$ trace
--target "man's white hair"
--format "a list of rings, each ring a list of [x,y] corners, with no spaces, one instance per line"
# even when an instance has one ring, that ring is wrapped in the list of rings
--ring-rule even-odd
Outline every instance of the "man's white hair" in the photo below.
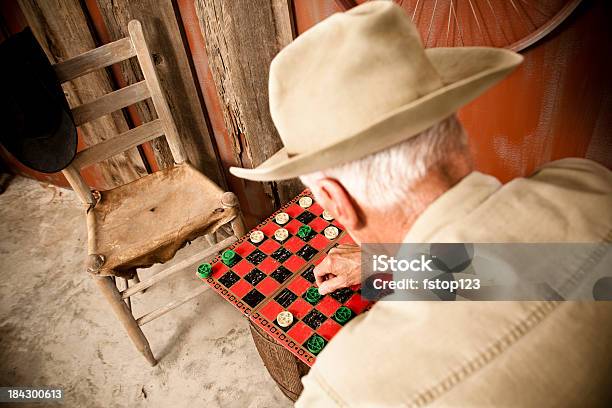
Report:
[[[466,133],[456,117],[452,115],[413,137],[391,147],[354,161],[302,177],[302,181],[307,185],[321,177],[333,178],[341,182],[351,196],[360,204],[369,207],[384,210],[400,205],[405,206],[415,199],[411,196],[414,192],[414,184],[425,177],[428,172],[435,170],[446,173],[457,155],[465,156],[469,151]]]

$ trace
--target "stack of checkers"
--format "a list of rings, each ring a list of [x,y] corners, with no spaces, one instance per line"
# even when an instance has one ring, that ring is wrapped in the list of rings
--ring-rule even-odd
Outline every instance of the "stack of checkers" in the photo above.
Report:
[[[201,264],[198,269],[198,275],[216,291],[267,333],[307,364],[312,365],[316,356],[340,329],[355,316],[368,309],[371,303],[361,298],[359,287],[345,288],[321,297],[316,287],[313,271],[315,266],[323,260],[329,250],[339,244],[349,244],[353,242],[333,216],[321,208],[313,199],[309,192],[305,191],[224,252],[210,264]]]

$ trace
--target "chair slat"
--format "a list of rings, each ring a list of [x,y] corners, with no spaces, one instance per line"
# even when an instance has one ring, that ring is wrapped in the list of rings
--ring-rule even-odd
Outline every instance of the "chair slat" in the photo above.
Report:
[[[151,97],[157,113],[158,117],[164,121],[166,138],[175,162],[180,164],[186,160],[186,155],[182,146],[178,131],[171,112],[160,85],[156,70],[144,36],[141,24],[138,20],[133,20],[128,23],[128,28],[143,75],[148,84],[151,93]]]
[[[156,119],[121,134],[105,141],[88,148],[78,153],[72,164],[78,168],[82,168],[87,166],[107,159],[124,151],[137,146],[147,141],[151,140],[164,134],[163,122],[159,119]]]
[[[104,45],[57,64],[54,67],[57,76],[62,83],[94,71],[127,59],[136,55],[130,38],[124,38]]]
[[[85,123],[89,122],[100,117],[150,97],[150,93],[146,81],[142,81],[137,83],[120,89],[107,94],[91,102],[80,105],[71,110],[74,120],[76,126],[80,126]]]

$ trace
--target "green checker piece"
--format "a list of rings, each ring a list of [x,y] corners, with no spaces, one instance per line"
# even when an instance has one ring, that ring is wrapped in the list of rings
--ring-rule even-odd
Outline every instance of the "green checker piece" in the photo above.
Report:
[[[197,272],[198,276],[203,279],[207,278],[211,275],[212,271],[212,267],[210,263],[204,263],[200,265],[199,266]]]
[[[311,233],[312,232],[312,228],[310,226],[304,225],[299,228],[297,235],[302,238],[307,238]]]
[[[222,258],[222,262],[226,265],[231,265],[231,264],[234,259],[236,255],[235,251],[231,250],[228,250],[224,251],[221,257]]]
[[[317,354],[325,347],[325,341],[321,336],[314,334],[307,342],[306,346],[308,350],[312,353],[316,355]]]
[[[353,313],[349,308],[345,306],[340,306],[342,307],[338,308],[334,314],[334,317],[337,322],[343,324],[347,322],[352,317]]]
[[[305,298],[309,303],[314,304],[318,302],[321,297],[321,295],[316,287],[310,287],[306,292]]]

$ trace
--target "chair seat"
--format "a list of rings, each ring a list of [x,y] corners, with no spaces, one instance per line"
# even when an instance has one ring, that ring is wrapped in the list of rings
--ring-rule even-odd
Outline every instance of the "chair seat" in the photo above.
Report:
[[[89,254],[102,254],[105,258],[105,262],[99,270],[99,274],[132,277],[136,268],[147,267],[157,263],[162,263],[172,258],[178,250],[188,242],[200,236],[211,233],[237,216],[238,210],[234,207],[224,207],[221,202],[223,191],[214,183],[187,163],[184,163],[146,176],[125,185],[100,193],[100,200],[87,214],[89,249]]]

